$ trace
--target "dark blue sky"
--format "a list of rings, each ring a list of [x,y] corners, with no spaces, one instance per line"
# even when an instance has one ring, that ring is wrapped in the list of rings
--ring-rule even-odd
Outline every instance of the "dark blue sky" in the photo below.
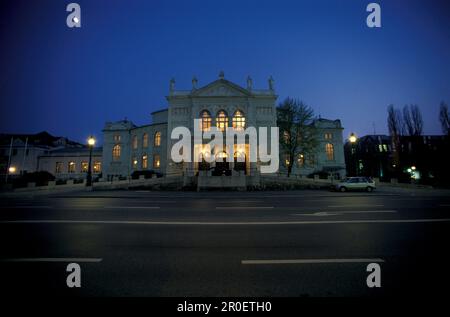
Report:
[[[192,76],[196,75],[201,86],[216,79],[220,70],[224,70],[227,79],[243,85],[248,74],[252,76],[255,88],[267,88],[267,78],[272,74],[280,101],[287,96],[299,98],[311,106],[323,117],[342,119],[346,135],[353,130],[360,135],[372,133],[374,124],[377,133],[386,133],[386,107],[392,103],[397,106],[413,103],[420,105],[425,121],[425,134],[439,134],[438,108],[441,100],[450,101],[450,1],[403,0],[378,1],[382,8],[382,29],[369,29],[365,23],[367,14],[365,9],[370,0],[334,1],[229,1],[158,1],[78,0],[82,10],[82,28],[69,29],[66,25],[66,5],[72,1],[2,1],[0,9],[0,78],[1,132],[33,133],[44,130],[83,142],[90,133],[100,136],[105,121],[128,118],[137,124],[149,124],[151,112],[165,107],[170,77],[176,77],[177,88],[190,89]]]

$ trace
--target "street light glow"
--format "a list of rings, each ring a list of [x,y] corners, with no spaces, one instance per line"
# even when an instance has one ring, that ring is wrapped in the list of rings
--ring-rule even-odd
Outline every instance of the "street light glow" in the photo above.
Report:
[[[10,166],[8,170],[9,172],[10,173],[15,173],[16,171],[16,167],[12,166],[11,167]]]
[[[94,137],[92,136],[90,137],[89,137],[88,141],[88,145],[90,146],[94,146],[96,141]]]
[[[416,170],[416,168],[417,167],[413,166],[412,165],[411,170]]]
[[[349,138],[349,140],[351,143],[355,143],[357,140],[357,139],[356,135],[352,132]]]

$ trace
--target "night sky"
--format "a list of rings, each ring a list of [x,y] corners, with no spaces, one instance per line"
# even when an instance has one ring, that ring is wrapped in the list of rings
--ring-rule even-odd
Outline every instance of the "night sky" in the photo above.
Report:
[[[200,87],[216,79],[222,69],[226,78],[245,87],[247,74],[252,76],[255,88],[268,88],[267,78],[272,74],[280,101],[288,96],[299,98],[314,108],[317,115],[332,119],[341,118],[346,136],[353,131],[360,135],[372,133],[386,133],[386,108],[391,103],[399,107],[412,103],[420,105],[425,121],[425,134],[441,134],[438,118],[439,103],[443,100],[450,104],[450,1],[405,0],[377,1],[382,6],[382,29],[371,29],[366,26],[366,7],[370,0],[334,1],[229,1],[146,1],[80,0],[82,28],[69,29],[66,24],[66,5],[72,1],[2,1],[0,9],[0,78],[1,132],[16,133],[34,133],[44,130],[82,142],[90,133],[100,137],[104,122],[128,118],[138,125],[150,123],[150,112],[167,107],[167,99],[170,78],[175,77],[177,89],[190,89],[192,76],[197,76]]]

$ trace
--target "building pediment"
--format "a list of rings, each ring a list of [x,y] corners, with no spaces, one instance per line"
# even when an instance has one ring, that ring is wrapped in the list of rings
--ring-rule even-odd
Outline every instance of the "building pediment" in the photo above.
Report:
[[[252,95],[249,91],[227,80],[223,79],[219,79],[205,86],[198,89],[192,91],[192,96],[199,97],[244,97]]]

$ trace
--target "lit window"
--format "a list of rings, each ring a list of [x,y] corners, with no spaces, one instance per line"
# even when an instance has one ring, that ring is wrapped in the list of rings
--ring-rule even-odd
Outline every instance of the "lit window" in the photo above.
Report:
[[[56,162],[55,172],[58,174],[58,173],[62,173],[63,167],[63,162]]]
[[[225,131],[225,130],[228,126],[228,118],[226,113],[224,112],[226,111],[220,110],[218,114],[216,120],[216,127],[221,131]]]
[[[201,114],[201,127],[200,127],[202,131],[209,131],[211,127],[211,121],[212,123],[211,117],[208,111],[204,110]]]
[[[290,164],[290,156],[289,154],[285,154],[284,157],[284,162],[286,166],[289,166]]]
[[[101,162],[97,161],[95,161],[93,167],[94,174],[95,173],[100,173],[101,171]]]
[[[234,115],[232,120],[232,124],[233,128],[237,130],[241,130],[245,129],[245,118],[242,112],[238,110],[237,110]]]
[[[120,142],[121,140],[121,136],[119,135],[114,135],[114,137],[113,137],[115,142]]]
[[[84,173],[88,172],[88,162],[82,162],[81,165],[81,171]]]
[[[142,167],[143,169],[147,169],[148,167],[148,157],[145,153],[142,157]]]
[[[75,170],[76,166],[75,162],[72,161],[68,163],[68,173],[75,173]]]
[[[118,144],[114,146],[112,152],[113,161],[117,161],[120,160],[121,152],[121,146]]]
[[[298,166],[303,166],[305,161],[304,159],[304,155],[303,154],[299,154],[298,157],[297,162]]]
[[[325,133],[324,137],[325,137],[326,140],[331,140],[332,138],[332,133]]]
[[[137,169],[138,167],[138,159],[135,157],[133,157],[132,162],[132,167],[133,169]]]
[[[160,156],[158,155],[154,155],[153,166],[155,168],[159,168],[160,166]]]
[[[159,147],[161,144],[161,132],[156,132],[154,138],[154,145],[155,147]]]
[[[326,153],[327,159],[328,160],[334,160],[334,148],[332,144],[331,143],[327,143],[325,146]]]
[[[138,140],[136,135],[135,134],[132,138],[132,147],[134,150],[138,148]]]
[[[149,134],[145,133],[143,135],[143,142],[142,140],[143,144],[143,147],[146,148],[148,147],[148,135]]]

